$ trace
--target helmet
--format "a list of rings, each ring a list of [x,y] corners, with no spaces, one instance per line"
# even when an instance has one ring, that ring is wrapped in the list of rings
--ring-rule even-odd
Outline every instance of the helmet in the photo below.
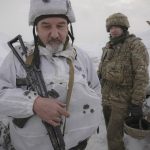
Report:
[[[36,19],[37,18],[41,16],[46,16],[53,15],[51,16],[55,15],[60,16],[58,15],[66,17],[70,23],[71,23],[75,22],[75,18],[74,14],[71,4],[72,3],[68,0],[30,0],[30,4],[29,19],[29,25],[34,25],[34,23]]]
[[[127,16],[123,15],[125,14],[120,13],[116,13],[111,15],[106,19],[106,28],[108,33],[112,25],[113,26],[121,26],[126,28],[127,29],[130,27],[129,22]]]
[[[143,118],[139,120],[140,119],[133,119],[133,117],[129,116],[131,117],[128,117],[125,121],[124,126],[124,130],[126,134],[131,136],[132,137],[136,139],[142,139],[148,136],[150,136],[150,123],[146,120]]]

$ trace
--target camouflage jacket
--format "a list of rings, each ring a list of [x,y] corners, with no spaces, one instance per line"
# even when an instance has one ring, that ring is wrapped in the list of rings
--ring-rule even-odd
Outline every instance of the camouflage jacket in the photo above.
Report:
[[[118,103],[122,102],[127,104],[127,103],[132,101],[132,103],[137,104],[142,104],[143,101],[145,97],[145,91],[149,80],[148,69],[149,59],[147,50],[143,43],[142,43],[140,38],[136,38],[134,34],[130,35],[125,39],[124,43],[120,43],[112,47],[111,48],[109,43],[105,44],[107,45],[103,49],[103,53],[101,59],[101,60],[98,71],[98,75],[100,79],[102,86],[102,93],[103,99],[111,99],[111,101],[117,101]],[[122,94],[119,93],[119,91],[122,91]],[[125,96],[124,95],[129,95],[127,96],[129,97]],[[111,90],[114,89],[116,90]],[[125,100],[120,100],[123,99]]]

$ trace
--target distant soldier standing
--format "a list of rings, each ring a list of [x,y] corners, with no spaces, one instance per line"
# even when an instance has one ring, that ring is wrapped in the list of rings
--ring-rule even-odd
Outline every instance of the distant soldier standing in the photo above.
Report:
[[[123,14],[119,13],[115,13],[108,17],[106,21],[106,28],[110,35],[110,40],[103,49],[103,53],[101,59],[100,66],[99,64],[98,74],[102,87],[103,111],[107,130],[107,134],[108,144],[109,150],[125,150],[123,139],[123,126],[124,120],[129,114],[135,119],[139,119],[142,115],[142,104],[145,97],[145,93],[149,78],[148,71],[148,67],[149,61],[147,49],[141,41],[141,39],[132,34],[129,34],[128,30],[129,26],[128,18]]]

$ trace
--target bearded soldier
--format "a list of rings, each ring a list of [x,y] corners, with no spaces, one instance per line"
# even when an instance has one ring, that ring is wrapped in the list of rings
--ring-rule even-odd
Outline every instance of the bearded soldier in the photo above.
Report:
[[[33,26],[33,33],[34,43],[23,46],[17,46],[13,48],[11,44],[17,39],[21,40],[20,36],[8,42],[12,50],[4,61],[1,68],[0,75],[0,112],[10,118],[10,135],[12,144],[16,150],[78,150],[76,149],[84,150],[87,144],[87,141],[90,137],[97,129],[100,122],[100,118],[99,116],[101,112],[100,105],[100,84],[95,70],[92,63],[87,54],[78,48],[73,47],[74,36],[73,35],[71,23],[75,23],[75,16],[71,4],[69,0],[30,0],[29,25]],[[22,59],[31,66],[26,69],[23,65]],[[39,89],[46,95],[38,92]],[[28,73],[27,71],[34,66]],[[58,132],[61,128],[62,133]],[[26,79],[32,79],[33,82]],[[29,84],[23,81],[29,81]],[[40,73],[38,77],[36,73]],[[34,80],[33,76],[37,77]],[[43,86],[38,86],[46,84]]]
[[[110,35],[110,40],[103,49],[103,53],[101,59],[98,71],[98,75],[102,86],[102,97],[103,111],[107,130],[107,134],[108,144],[109,150],[125,150],[123,139],[123,124],[126,117],[130,114],[134,119],[138,119],[142,117],[142,104],[145,97],[146,88],[149,80],[148,69],[149,59],[147,50],[140,38],[138,38],[133,34],[129,34],[128,30],[129,26],[129,22],[127,17],[121,13],[116,13],[109,16],[106,20],[106,28]]]

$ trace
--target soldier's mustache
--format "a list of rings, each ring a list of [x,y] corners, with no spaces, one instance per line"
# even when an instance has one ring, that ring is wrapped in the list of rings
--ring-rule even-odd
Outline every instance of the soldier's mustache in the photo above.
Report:
[[[61,44],[63,42],[57,39],[50,39],[52,40],[48,40],[48,44]]]

